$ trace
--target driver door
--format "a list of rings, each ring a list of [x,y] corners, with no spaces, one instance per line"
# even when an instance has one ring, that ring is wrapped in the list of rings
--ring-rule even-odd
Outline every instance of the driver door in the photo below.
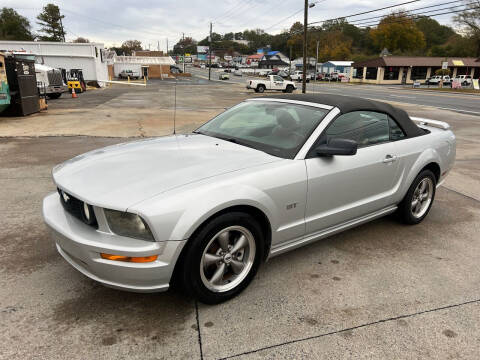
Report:
[[[387,200],[395,193],[394,184],[399,168],[394,144],[391,140],[390,118],[385,114],[373,112],[359,111],[340,115],[332,122],[320,137],[316,145],[327,142],[332,138],[339,138],[355,140],[358,144],[357,154],[350,156],[341,156],[337,155],[325,157],[317,156],[313,150],[306,160],[308,179],[308,188],[306,214],[306,235],[311,234],[382,209],[387,205]]]
[[[273,80],[272,89],[275,90],[283,90],[283,78],[277,75],[273,75],[275,76],[272,76],[272,82]]]

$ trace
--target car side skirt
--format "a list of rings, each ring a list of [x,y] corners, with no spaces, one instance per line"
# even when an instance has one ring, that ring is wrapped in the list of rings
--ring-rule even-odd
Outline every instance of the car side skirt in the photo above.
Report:
[[[271,249],[269,256],[269,258],[273,257],[297,248],[344,231],[387,215],[393,213],[397,208],[396,204],[375,212],[348,221],[328,228],[315,233],[292,240],[286,243],[279,244]]]

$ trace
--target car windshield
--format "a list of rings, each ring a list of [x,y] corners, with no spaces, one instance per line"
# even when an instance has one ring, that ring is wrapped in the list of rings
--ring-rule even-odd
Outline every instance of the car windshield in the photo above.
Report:
[[[245,101],[224,112],[193,132],[222,139],[257,149],[278,157],[293,159],[307,139],[329,111],[321,108],[280,102],[264,101]]]

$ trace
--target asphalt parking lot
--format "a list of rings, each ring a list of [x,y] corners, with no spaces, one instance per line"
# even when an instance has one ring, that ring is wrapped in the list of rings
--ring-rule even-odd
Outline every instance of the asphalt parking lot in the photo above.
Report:
[[[173,291],[157,294],[132,294],[105,288],[77,272],[58,255],[41,218],[41,200],[48,192],[56,190],[49,174],[54,165],[88,150],[143,137],[166,135],[172,132],[175,83],[157,81],[144,88],[120,86],[88,92],[75,99],[51,101],[47,112],[24,118],[0,118],[0,229],[0,359],[186,359],[308,359],[395,359],[399,358],[478,359],[480,352],[480,159],[480,117],[391,99],[411,114],[450,122],[457,137],[457,158],[455,167],[437,194],[432,210],[423,223],[413,227],[402,225],[392,215],[272,259],[263,265],[253,283],[237,298],[218,306],[205,306]],[[208,84],[202,79],[194,78],[177,83],[177,132],[188,132],[215,114],[253,94],[239,85]]]

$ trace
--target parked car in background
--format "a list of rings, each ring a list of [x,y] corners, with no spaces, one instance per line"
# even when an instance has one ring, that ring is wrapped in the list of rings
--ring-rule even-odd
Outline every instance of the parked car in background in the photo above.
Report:
[[[343,96],[307,94],[248,99],[220,114],[190,134],[146,139],[91,151],[56,166],[51,173],[57,190],[43,199],[43,217],[50,230],[59,254],[71,265],[86,276],[109,287],[137,292],[165,292],[174,281],[203,303],[216,304],[234,297],[244,290],[254,278],[261,264],[267,259],[395,212],[404,223],[415,226],[424,220],[433,204],[437,187],[441,185],[454,164],[456,149],[455,135],[444,122],[409,117],[405,111],[380,102]],[[414,230],[398,227],[394,231],[404,231],[406,239]],[[378,256],[388,256],[383,247],[379,247]],[[380,230],[391,225],[389,221],[378,225]],[[341,246],[349,251],[344,241]]]
[[[443,80],[443,84],[447,84],[447,85],[451,83],[451,79],[449,75],[445,75],[443,76],[439,75],[435,75],[427,79],[425,83],[428,85],[439,85],[442,80]]]
[[[281,77],[277,75],[269,75],[266,79],[258,80],[251,80],[247,81],[247,89],[252,89],[256,92],[262,93],[266,90],[272,90],[281,91],[289,93],[293,92],[296,88],[295,84],[294,82],[285,80]]]
[[[226,80],[230,79],[229,73],[220,73],[219,75],[219,79],[222,80]]]
[[[206,65],[205,64],[201,64],[200,67],[200,68],[205,69],[206,67]]]
[[[472,85],[472,77],[469,75],[458,75],[453,78],[453,81],[458,81],[461,85],[465,86],[469,86]]]
[[[126,78],[135,79],[139,79],[141,75],[140,76],[140,72],[132,70],[124,70],[120,72],[118,76],[121,79],[128,79]]]
[[[243,76],[243,74],[241,70],[240,69],[236,69],[238,70],[235,70],[233,74],[236,76]]]
[[[294,81],[302,81],[303,79],[303,71],[294,71],[290,76],[291,80]],[[307,73],[306,82],[309,82],[310,78],[309,77]]]
[[[170,65],[170,71],[172,74],[176,74],[183,73],[183,70],[178,67],[174,65]]]

